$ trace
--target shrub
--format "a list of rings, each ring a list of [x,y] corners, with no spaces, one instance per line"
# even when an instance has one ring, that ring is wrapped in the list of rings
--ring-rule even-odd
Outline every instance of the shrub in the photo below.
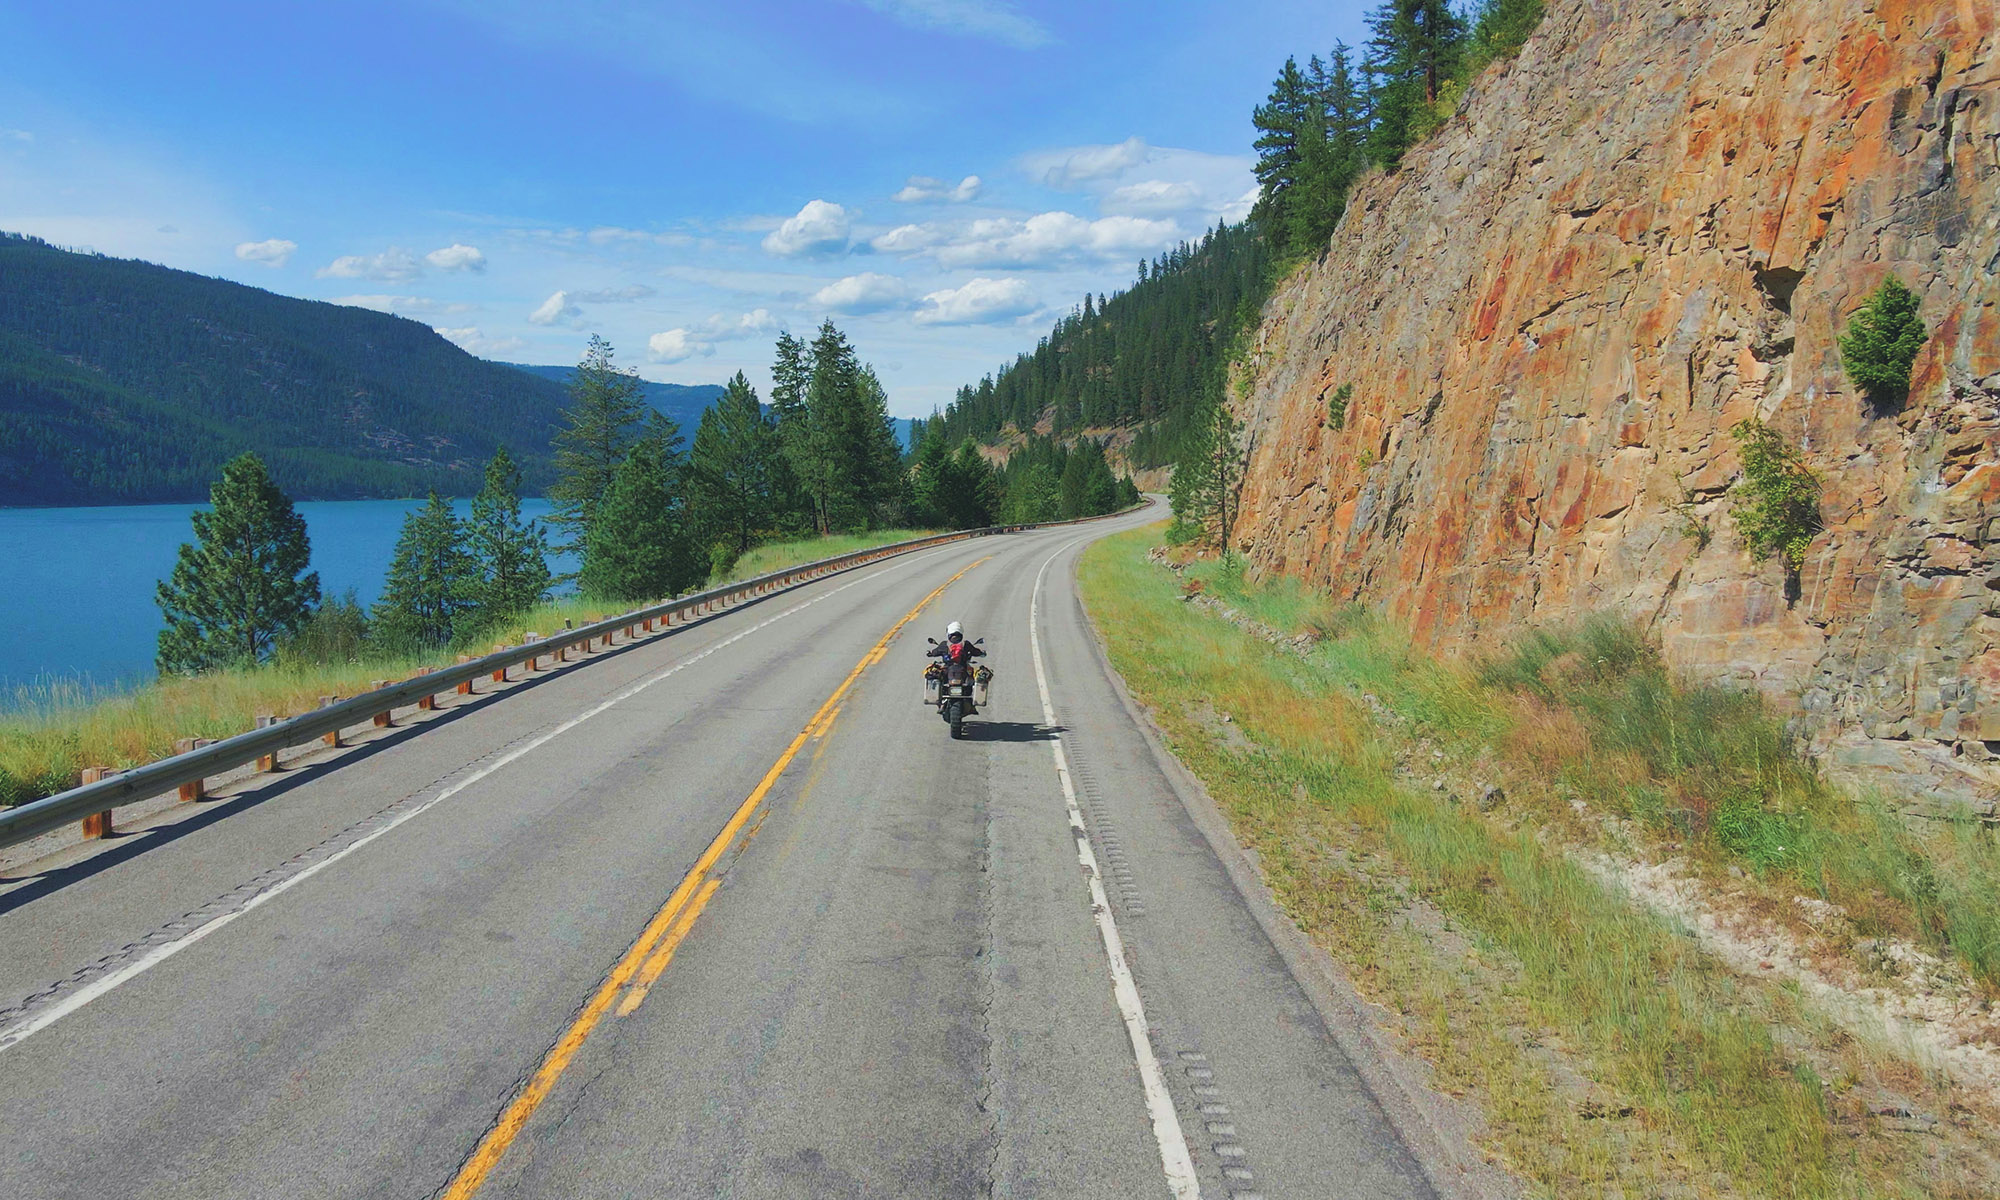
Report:
[[[1343,428],[1346,412],[1353,394],[1353,385],[1345,383],[1329,397],[1328,422],[1335,429]]]
[[[1731,492],[1732,516],[1749,549],[1758,560],[1777,553],[1786,566],[1789,580],[1795,585],[1812,537],[1823,528],[1818,504],[1822,481],[1804,462],[1802,455],[1775,431],[1754,417],[1737,423],[1730,431],[1738,442],[1744,477]]]
[[[1913,364],[1928,334],[1918,315],[1920,298],[1893,275],[1888,276],[1851,319],[1846,333],[1838,339],[1843,364],[1851,380],[1882,407],[1899,407],[1907,397]]]

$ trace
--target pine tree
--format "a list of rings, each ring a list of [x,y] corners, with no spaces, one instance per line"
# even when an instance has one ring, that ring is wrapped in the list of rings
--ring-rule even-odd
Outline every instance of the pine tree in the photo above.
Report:
[[[1851,380],[1882,409],[1899,408],[1907,398],[1914,362],[1928,335],[1919,314],[1920,298],[1895,276],[1890,275],[1850,321],[1847,331],[1837,339],[1843,365]]]
[[[547,490],[556,507],[552,522],[569,532],[568,550],[586,546],[598,510],[615,474],[639,436],[642,419],[647,412],[639,376],[616,366],[612,345],[594,334],[567,386],[573,403],[563,414],[568,425],[554,437],[556,479]]]
[[[1468,74],[1475,74],[1488,64],[1516,53],[1540,23],[1545,11],[1545,0],[1484,0],[1477,10],[1472,27],[1467,55]]]
[[[949,528],[949,492],[952,482],[951,457],[939,422],[928,426],[916,449],[911,473],[912,517],[917,524],[927,528]]]
[[[650,436],[631,448],[612,480],[586,546],[578,584],[585,595],[614,603],[634,603],[671,597],[697,584],[706,576],[708,564],[696,553],[674,493],[675,468],[669,457],[669,446]]]
[[[1008,523],[1036,523],[1060,519],[1060,480],[1056,472],[1046,463],[1037,462],[1027,464],[1012,474],[1007,483],[1002,518]]]
[[[1294,58],[1288,57],[1275,81],[1268,100],[1253,111],[1253,124],[1260,134],[1253,144],[1258,157],[1255,168],[1268,221],[1275,228],[1286,229],[1293,188],[1299,183],[1305,152],[1302,143],[1311,137],[1312,101],[1310,84]]]
[[[724,395],[704,411],[694,439],[687,472],[687,500],[690,521],[703,544],[716,552],[715,562],[732,562],[777,526],[789,479],[780,448],[778,427],[764,416],[759,399],[740,370],[727,384]]]
[[[381,638],[393,646],[413,649],[447,646],[475,613],[480,583],[478,561],[468,549],[466,530],[447,502],[432,491],[425,505],[407,515],[398,539],[382,596],[374,608],[374,622]]]
[[[1392,169],[1435,119],[1433,109],[1446,83],[1453,79],[1460,65],[1465,39],[1465,25],[1447,0],[1388,0],[1369,17],[1373,37],[1366,68],[1373,79],[1374,126],[1369,139],[1370,157]]]
[[[482,624],[500,621],[528,610],[545,597],[554,579],[546,560],[547,538],[536,522],[524,519],[520,509],[521,473],[504,445],[486,466],[482,490],[474,497],[466,527],[468,547],[475,563],[476,585],[474,589],[476,620]]]
[[[192,674],[225,667],[254,665],[266,659],[277,642],[300,629],[321,599],[317,573],[306,573],[311,551],[305,523],[255,454],[246,452],[228,462],[210,492],[210,509],[191,514],[195,541],[182,546],[169,580],[159,583],[156,594],[166,624],[159,636],[156,663],[161,674]]]
[[[992,467],[979,452],[973,439],[965,439],[951,459],[947,475],[948,489],[945,497],[950,527],[961,529],[987,527],[998,521],[1001,499],[998,482]]]

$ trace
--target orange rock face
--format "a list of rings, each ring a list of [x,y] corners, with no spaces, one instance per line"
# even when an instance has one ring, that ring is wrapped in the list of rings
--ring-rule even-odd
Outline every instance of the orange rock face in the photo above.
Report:
[[[1558,0],[1520,58],[1476,82],[1458,116],[1393,174],[1358,187],[1327,255],[1272,297],[1253,352],[1257,383],[1244,407],[1252,450],[1237,538],[1260,571],[1290,572],[1399,616],[1428,641],[1454,649],[1601,610],[1626,614],[1654,631],[1671,663],[1702,677],[1756,686],[1801,714],[1831,766],[1990,805],[2000,794],[2000,256],[2000,7],[1987,0]],[[1729,426],[1753,415],[1782,432],[1824,476],[1824,531],[1814,542],[1794,598],[1777,561],[1754,562],[1735,533],[1726,493],[1740,471]],[[1835,340],[1856,308],[1892,272],[1920,293],[1929,330],[1907,404],[1883,413],[1846,380]],[[1353,385],[1343,428],[1327,426],[1327,397]],[[1715,533],[1705,550],[1687,531],[1691,519]]]

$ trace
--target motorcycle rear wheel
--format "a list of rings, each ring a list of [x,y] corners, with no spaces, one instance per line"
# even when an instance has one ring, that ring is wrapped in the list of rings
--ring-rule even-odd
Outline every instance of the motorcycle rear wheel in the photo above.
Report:
[[[963,736],[963,724],[964,716],[963,705],[959,702],[953,701],[946,704],[945,718],[949,724],[952,737],[959,738]]]

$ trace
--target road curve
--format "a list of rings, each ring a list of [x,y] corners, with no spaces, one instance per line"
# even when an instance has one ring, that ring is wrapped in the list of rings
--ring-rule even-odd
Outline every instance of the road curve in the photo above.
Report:
[[[1074,559],[1086,541],[1147,517],[956,543],[821,580],[472,703],[324,765],[293,770],[157,828],[34,863],[0,881],[0,1194],[12,1197],[1166,1197],[1429,1197],[1430,1186],[1182,805],[1106,676],[1073,588]],[[986,640],[996,674],[994,701],[958,743],[920,699],[922,638],[953,618]]]

